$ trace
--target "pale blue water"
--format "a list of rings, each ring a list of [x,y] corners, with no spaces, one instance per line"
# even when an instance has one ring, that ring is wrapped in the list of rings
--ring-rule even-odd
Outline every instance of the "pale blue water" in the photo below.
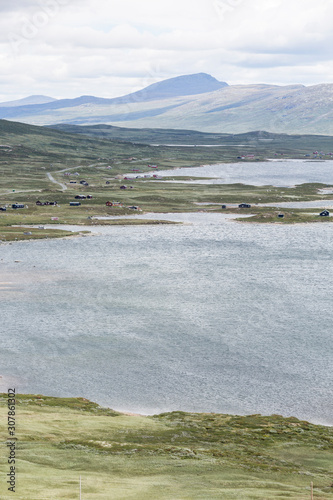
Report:
[[[175,179],[179,176],[200,177],[211,177],[211,179],[203,180],[193,180],[192,183],[209,184],[227,184],[240,183],[259,186],[268,185],[283,187],[289,187],[300,184],[307,183],[316,183],[333,184],[333,160],[324,161],[294,160],[275,160],[263,162],[252,162],[224,163],[220,164],[189,168],[180,168],[172,170],[164,170],[152,172],[148,172],[149,175],[157,174],[162,177],[174,177]],[[128,177],[137,177],[132,174]],[[139,173],[139,177],[145,175]],[[187,183],[190,181],[182,181]]]
[[[327,200],[317,200],[298,202],[288,202],[274,203],[260,204],[257,206],[269,206],[285,208],[325,208],[332,209],[333,207],[333,200],[329,199],[325,199]]]
[[[224,219],[222,214],[186,214],[185,219],[194,224],[165,226],[99,228],[100,235],[82,238],[25,242],[1,246],[1,373],[5,385],[8,378],[20,391],[60,396],[82,396],[119,410],[149,413],[171,410],[180,410],[293,415],[316,422],[332,424],[332,328],[333,320],[332,297],[332,224],[285,226],[243,224]]]

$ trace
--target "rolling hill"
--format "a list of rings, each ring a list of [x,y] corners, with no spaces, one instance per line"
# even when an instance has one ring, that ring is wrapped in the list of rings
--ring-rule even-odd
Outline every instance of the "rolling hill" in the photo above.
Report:
[[[48,499],[79,499],[79,478],[82,474],[82,498],[93,500],[111,499],[118,500],[126,498],[140,500],[198,499],[297,500],[310,498],[310,482],[315,483],[314,495],[317,500],[332,499],[332,428],[315,425],[292,417],[251,415],[245,416],[175,412],[152,416],[126,415],[99,406],[83,398],[55,398],[39,395],[18,395],[17,406],[21,416],[20,433],[20,468],[25,500]],[[7,418],[8,406],[4,393],[0,395],[0,414],[2,419]],[[0,492],[4,498],[9,498],[6,481],[1,481]],[[4,462],[1,473],[7,474]]]
[[[18,107],[28,105],[35,105],[47,103],[52,102],[57,100],[53,98],[48,96],[38,95],[33,95],[22,99],[12,101],[2,102],[1,101],[0,106],[1,108],[5,108]]]

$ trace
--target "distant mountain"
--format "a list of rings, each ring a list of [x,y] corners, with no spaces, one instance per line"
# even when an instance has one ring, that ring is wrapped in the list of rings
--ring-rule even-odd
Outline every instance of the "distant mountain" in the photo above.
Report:
[[[42,115],[50,111],[89,105],[102,106],[127,104],[168,99],[178,97],[197,95],[210,92],[228,86],[227,83],[218,81],[210,75],[203,73],[177,77],[153,84],[144,89],[121,97],[108,99],[85,95],[74,99],[61,99],[57,100],[45,97],[45,99],[51,99],[43,102],[33,102],[33,98],[40,98],[44,96],[34,96],[21,100],[22,105],[16,104],[9,106],[8,103],[0,104],[0,118],[11,119],[21,118],[26,117]],[[14,104],[20,101],[12,101]],[[12,108],[10,109],[3,109],[8,107]],[[12,109],[15,105],[16,109]],[[28,122],[30,120],[23,120]]]
[[[38,95],[33,95],[31,96],[17,100],[4,102],[0,102],[0,107],[18,107],[20,106],[42,104],[52,102],[57,100],[53,98],[48,96]]]
[[[228,86],[228,84],[224,82],[220,82],[210,75],[203,73],[199,73],[197,74],[189,75],[168,79],[164,81],[153,84],[138,92],[131,94],[132,97],[138,97],[142,100],[146,101],[151,100],[156,100],[182,96],[191,96],[215,91]]]
[[[91,96],[84,96],[74,99],[59,100],[41,104],[10,107],[0,107],[0,118],[39,125],[69,124],[84,125],[107,124],[130,128],[143,128],[184,129],[215,133],[245,133],[256,130],[265,130],[273,133],[333,135],[333,84],[324,84],[306,87],[302,85],[279,86],[275,85],[229,85],[203,73],[170,79],[151,85],[140,91],[117,98],[108,99]]]

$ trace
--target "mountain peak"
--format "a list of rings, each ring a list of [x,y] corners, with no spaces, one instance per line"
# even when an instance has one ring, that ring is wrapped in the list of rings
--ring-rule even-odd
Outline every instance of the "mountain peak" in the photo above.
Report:
[[[200,94],[212,92],[228,85],[226,82],[221,82],[210,75],[205,73],[196,73],[198,74],[185,75],[167,79],[150,85],[144,89],[135,93],[135,94],[144,96],[145,100],[153,100],[174,97]]]

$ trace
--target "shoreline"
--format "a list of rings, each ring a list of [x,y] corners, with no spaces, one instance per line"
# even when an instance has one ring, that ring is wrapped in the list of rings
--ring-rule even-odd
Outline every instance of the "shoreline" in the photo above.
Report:
[[[141,417],[146,418],[166,414],[177,413],[179,412],[187,414],[208,415],[218,415],[238,417],[250,417],[254,415],[266,418],[272,418],[278,415],[285,419],[292,418],[299,420],[301,422],[307,422],[314,425],[330,428],[333,428],[333,424],[325,423],[316,419],[313,420],[294,415],[288,415],[273,413],[269,415],[255,412],[249,413],[235,413],[215,411],[208,412],[206,411],[195,411],[180,409],[173,409],[160,411],[149,413],[144,413],[141,411],[112,408],[83,397],[73,396],[68,396],[64,397],[60,396],[50,396],[43,394],[26,393],[20,392],[15,395],[17,399],[28,396],[41,401],[45,398],[49,398],[53,400],[69,400],[83,400],[87,403],[91,403],[97,406],[98,409],[112,411],[121,415],[133,417]],[[7,392],[2,392],[4,388],[3,383],[4,380],[15,382],[15,377],[6,377],[0,376],[0,399],[7,397]],[[58,405],[54,405],[55,408]]]

